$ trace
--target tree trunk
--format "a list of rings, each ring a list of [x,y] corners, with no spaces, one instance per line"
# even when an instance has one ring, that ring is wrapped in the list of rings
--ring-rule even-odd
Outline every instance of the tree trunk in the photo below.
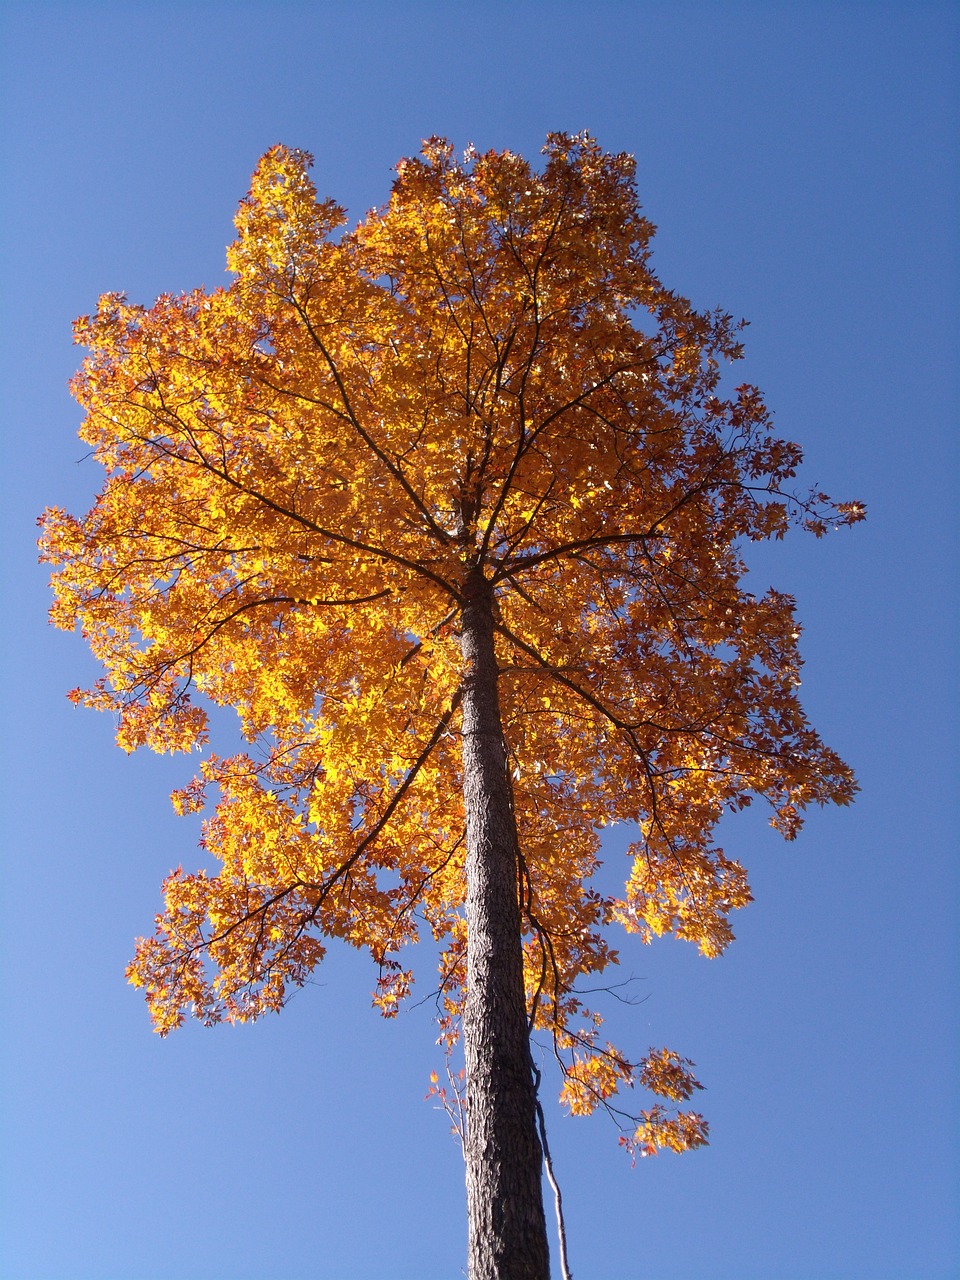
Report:
[[[535,1098],[523,978],[516,822],[511,800],[499,706],[493,634],[493,600],[491,588],[480,570],[470,572],[462,616],[461,646],[464,663],[463,712],[463,776],[467,845],[467,980],[463,1024],[466,1076],[467,1126],[465,1150],[469,1232],[469,1280],[548,1280],[549,1262],[541,1186],[542,1154],[536,1130]]]

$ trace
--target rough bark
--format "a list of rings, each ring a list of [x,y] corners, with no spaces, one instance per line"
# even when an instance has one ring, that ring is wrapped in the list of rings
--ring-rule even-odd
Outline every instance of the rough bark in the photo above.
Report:
[[[462,616],[463,692],[463,774],[467,843],[467,983],[463,1022],[467,1097],[466,1170],[469,1229],[469,1280],[548,1280],[549,1264],[541,1180],[542,1154],[536,1130],[536,1108],[523,979],[516,823],[511,801],[499,705],[493,634],[493,595],[480,570],[469,577]]]

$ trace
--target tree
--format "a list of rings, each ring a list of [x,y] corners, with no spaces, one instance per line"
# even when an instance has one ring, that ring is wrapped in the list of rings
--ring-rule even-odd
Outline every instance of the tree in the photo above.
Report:
[[[438,996],[443,1043],[464,1045],[470,1275],[477,1280],[548,1275],[532,1034],[546,1038],[562,1068],[562,1098],[573,1113],[590,1112],[636,1080],[660,1098],[633,1118],[620,1139],[636,1154],[702,1145],[708,1130],[700,1113],[676,1110],[699,1087],[686,1060],[663,1048],[636,1062],[601,1039],[601,1021],[576,984],[617,962],[610,925],[650,938],[672,932],[714,957],[732,940],[728,913],[750,900],[745,871],[712,841],[721,814],[763,796],[787,839],[796,834],[805,805],[851,800],[853,775],[808,725],[798,701],[798,629],[790,596],[744,590],[743,541],[781,537],[792,520],[819,534],[862,517],[860,505],[789,493],[801,451],[776,437],[757,389],[721,390],[720,363],[739,357],[738,327],[723,313],[701,314],[659,282],[648,260],[652,227],[639,212],[630,157],[604,154],[590,137],[549,136],[541,173],[510,152],[457,156],[442,138],[399,166],[389,204],[346,233],[344,210],[316,197],[306,154],[277,146],[262,158],[238,214],[229,288],[159,298],[149,310],[108,294],[75,331],[90,353],[73,387],[87,414],[82,434],[109,475],[84,520],[53,509],[43,516],[42,555],[56,566],[54,623],[81,629],[108,674],[75,701],[114,712],[123,749],[207,750],[206,702],[236,708],[251,751],[225,758],[205,753],[198,777],[172,798],[179,812],[200,811],[217,794],[201,843],[220,871],[171,874],[154,936],[140,939],[129,973],[163,1035],[192,1013],[207,1023],[276,1011],[321,960],[329,937],[369,950],[379,970],[375,1002],[393,1016],[413,978],[400,954],[426,928],[442,945]],[[635,823],[629,874],[619,897],[592,888],[602,827]]]

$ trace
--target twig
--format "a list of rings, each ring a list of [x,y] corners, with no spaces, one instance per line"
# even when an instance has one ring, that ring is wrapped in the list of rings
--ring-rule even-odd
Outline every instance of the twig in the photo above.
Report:
[[[546,1174],[554,1194],[560,1254],[560,1264],[563,1280],[572,1280],[572,1274],[569,1269],[567,1251],[565,1224],[562,1205],[562,1194],[554,1173],[547,1137],[545,1119],[539,1096],[541,1073],[533,1064],[535,1080],[535,1100],[540,1138]]]

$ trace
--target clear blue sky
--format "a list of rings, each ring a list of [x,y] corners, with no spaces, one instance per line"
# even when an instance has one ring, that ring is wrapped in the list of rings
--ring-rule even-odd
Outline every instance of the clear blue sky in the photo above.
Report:
[[[796,594],[806,631],[806,707],[825,738],[857,768],[864,791],[853,809],[813,815],[800,841],[786,847],[751,813],[729,823],[725,844],[751,867],[756,895],[727,957],[709,963],[674,943],[625,953],[644,1003],[611,1011],[620,1043],[639,1052],[665,1042],[696,1060],[713,1139],[706,1151],[629,1166],[606,1122],[550,1118],[576,1280],[921,1280],[957,1275],[957,614],[957,6],[945,4],[575,2],[102,3],[3,5],[3,715],[3,1232],[4,1280],[446,1280],[459,1274],[466,1253],[461,1161],[442,1116],[422,1099],[439,1056],[427,1007],[385,1024],[369,1009],[370,968],[339,952],[279,1018],[239,1029],[190,1027],[161,1043],[122,973],[137,933],[149,931],[163,873],[198,860],[195,825],[174,817],[166,795],[190,775],[190,761],[119,753],[107,719],[72,707],[63,694],[95,673],[81,641],[46,627],[46,581],[34,558],[34,517],[47,503],[85,510],[100,478],[75,436],[79,415],[64,386],[77,361],[69,322],[109,289],[139,300],[221,279],[232,215],[259,154],[277,140],[315,152],[317,185],[358,214],[386,199],[394,163],[428,134],[535,155],[548,130],[589,128],[608,149],[634,152],[642,201],[659,230],[655,261],[665,281],[705,308],[718,304],[751,320],[745,375],[764,387],[782,433],[807,446],[806,480],[869,505],[869,523],[819,542],[798,537],[757,557],[757,577]]]

